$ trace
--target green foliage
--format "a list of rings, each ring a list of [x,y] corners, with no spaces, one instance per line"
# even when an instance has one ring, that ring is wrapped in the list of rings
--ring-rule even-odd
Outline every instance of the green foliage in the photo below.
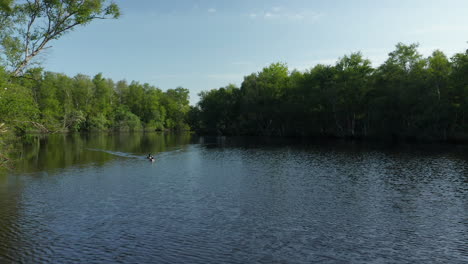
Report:
[[[105,130],[134,131],[141,130],[162,131],[167,129],[178,130],[184,130],[189,128],[186,123],[189,106],[188,90],[181,87],[164,92],[153,86],[133,82],[129,85],[124,81],[115,82],[109,79],[104,78],[102,74],[98,74],[92,78],[79,74],[72,78],[63,74],[44,72],[39,68],[29,69],[22,78],[13,78],[2,68],[0,68],[0,123],[6,123],[6,127],[12,127],[23,133],[32,130],[44,132],[69,131],[86,131]]]
[[[0,123],[6,123],[1,128],[24,133],[31,130],[50,131],[119,130],[123,131],[148,130],[196,130],[202,133],[240,135],[313,136],[364,138],[392,138],[434,140],[468,140],[468,53],[458,53],[450,59],[440,51],[435,51],[426,59],[417,52],[417,45],[406,45],[399,43],[383,64],[376,68],[360,53],[353,53],[340,58],[335,65],[318,65],[304,72],[290,71],[285,64],[277,63],[245,77],[240,87],[232,85],[200,93],[200,102],[195,106],[189,106],[189,90],[180,87],[163,91],[152,85],[123,81],[115,82],[99,74],[92,78],[79,74],[72,78],[62,74],[46,72],[39,68],[29,69],[22,78],[11,78],[8,72],[0,67]]]
[[[96,114],[98,115],[90,116],[87,120],[86,129],[92,131],[103,131],[108,130],[110,124],[108,119],[106,119],[105,115],[101,113]]]
[[[80,130],[84,122],[86,121],[86,119],[82,111],[78,110],[70,110],[70,111],[65,112],[63,124],[64,122],[64,128],[65,128],[73,132],[81,131]]]
[[[119,131],[135,131],[140,130],[142,129],[142,125],[139,117],[134,114],[131,112],[125,107],[120,106],[116,111],[115,118],[115,129]]]
[[[201,111],[199,107],[195,106],[190,106],[190,108],[187,114],[185,122],[192,131],[201,131],[202,127],[201,120]]]
[[[12,8],[11,7],[14,0],[0,0],[0,10],[7,11],[11,11]]]
[[[286,98],[289,89],[288,85],[289,81],[288,77],[289,71],[286,65],[281,63],[276,63],[265,68],[260,72],[246,76],[241,86],[239,99],[241,99],[239,103],[240,107],[241,119],[239,126],[249,134],[259,134],[263,135],[278,134],[282,135],[284,130],[284,109],[282,103]]]
[[[435,51],[429,58],[424,58],[417,50],[418,44],[407,45],[398,43],[385,62],[377,68],[373,68],[370,61],[364,58],[360,52],[341,57],[335,65],[318,65],[305,72],[289,71],[286,65],[279,63],[273,64],[259,72],[251,74],[245,77],[240,89],[225,87],[200,93],[201,99],[197,106],[191,109],[188,116],[189,124],[200,132],[218,134],[240,134],[294,136],[323,136],[361,138],[375,137],[380,138],[433,140],[468,139],[468,52],[457,54],[449,60],[441,51]]]
[[[101,73],[93,77],[94,91],[94,95],[92,99],[92,107],[93,111],[96,111],[100,113],[109,118],[112,112],[112,105],[115,99],[114,96],[114,91],[113,89],[114,85],[113,81],[108,79],[104,79]]]
[[[23,46],[22,48],[21,40],[19,37],[7,35],[0,39],[0,46],[2,49],[3,55],[2,57],[0,53],[0,58],[1,60],[6,62],[6,65],[10,67],[10,68],[14,68],[18,66],[22,58]]]
[[[165,92],[161,102],[163,106],[166,110],[166,115],[165,126],[170,129],[177,130],[188,130],[189,128],[185,123],[186,116],[190,109],[189,104],[189,90],[181,87],[174,89],[170,89]]]
[[[31,91],[26,88],[14,83],[9,82],[4,71],[0,67],[0,123],[6,123],[6,126],[15,128],[20,131],[24,132],[30,129],[35,125],[29,121],[37,120],[39,115],[39,110],[37,105],[33,98]]]
[[[23,74],[25,69],[33,63],[35,58],[45,49],[49,47],[50,42],[58,39],[78,26],[86,25],[97,19],[117,18],[121,15],[118,7],[115,3],[104,0],[48,0],[26,1],[17,1],[1,0],[0,5],[0,46],[6,51],[1,55],[8,63],[9,69],[14,76],[19,76]]]
[[[144,130],[149,131],[161,131],[165,130],[164,123],[160,121],[152,120],[151,121],[145,124],[144,126]]]
[[[72,90],[71,92],[74,109],[81,110],[87,115],[92,112],[92,102],[94,95],[94,91],[95,89],[94,84],[91,79],[87,76],[81,74],[77,74],[73,79]]]
[[[226,87],[205,92],[200,93],[201,100],[197,108],[192,108],[190,112],[191,118],[191,126],[195,128],[202,129],[207,132],[221,134],[234,134],[238,129],[236,126],[239,113],[239,102],[240,89],[231,84]],[[195,118],[199,118],[200,122],[198,124]]]

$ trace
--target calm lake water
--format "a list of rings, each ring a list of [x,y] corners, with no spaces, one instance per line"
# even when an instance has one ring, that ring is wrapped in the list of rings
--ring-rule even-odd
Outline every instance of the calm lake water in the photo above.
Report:
[[[0,263],[468,263],[468,147],[452,146],[410,145],[394,147],[371,146],[360,143],[333,142],[311,143],[258,138],[242,139],[192,137],[188,135],[151,134],[117,134],[53,135],[31,140],[32,144],[25,148],[15,173],[0,175]],[[150,152],[157,156],[153,164],[144,158]]]

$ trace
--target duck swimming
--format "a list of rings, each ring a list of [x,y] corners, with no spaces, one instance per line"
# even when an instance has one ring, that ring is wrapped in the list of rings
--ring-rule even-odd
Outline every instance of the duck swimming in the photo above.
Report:
[[[154,162],[155,161],[154,157],[150,154],[148,154],[147,158],[149,161]]]

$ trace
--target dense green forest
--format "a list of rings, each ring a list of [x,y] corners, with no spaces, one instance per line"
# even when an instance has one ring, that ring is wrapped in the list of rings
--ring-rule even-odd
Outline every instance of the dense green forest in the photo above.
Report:
[[[58,132],[109,131],[125,131],[186,130],[190,128],[185,123],[185,118],[190,108],[189,103],[189,90],[181,87],[164,91],[148,84],[122,81],[115,82],[98,74],[92,78],[88,76],[79,74],[73,77],[69,77],[63,74],[48,72],[42,72],[40,68],[30,70],[20,78],[13,78],[0,67],[0,168],[9,158],[1,154],[14,152],[14,141],[26,142],[27,134],[31,132],[53,133]]]
[[[200,100],[196,106],[189,106],[189,90],[181,87],[164,91],[145,83],[107,80],[101,74],[91,77],[79,74],[73,77],[58,73],[45,72],[38,68],[29,69],[19,78],[12,77],[4,68],[0,69],[0,122],[17,132],[40,131],[44,132],[114,130],[122,131],[141,130],[194,130],[202,134],[296,136],[318,136],[356,138],[380,138],[436,140],[465,140],[468,135],[468,53],[457,53],[450,59],[440,51],[435,51],[427,59],[418,53],[416,44],[409,45],[399,44],[382,65],[375,67],[360,53],[354,53],[340,58],[335,65],[317,65],[304,72],[290,71],[285,64],[279,63],[272,64],[261,71],[245,76],[240,88],[232,85],[200,93]]]
[[[165,92],[151,85],[122,81],[115,82],[98,74],[92,78],[88,76],[79,74],[73,77],[69,77],[63,74],[48,72],[43,72],[39,69],[32,69],[20,78],[10,81],[6,72],[0,72],[0,84],[2,88],[0,92],[0,119],[18,132],[23,133],[30,131],[53,132],[111,130],[127,131],[136,130],[163,130],[167,129],[176,130],[188,129],[184,119],[189,109],[189,89],[182,88],[170,89]]]
[[[188,129],[184,119],[189,109],[189,90],[182,88],[170,89],[164,92],[153,86],[132,81],[129,85],[126,81],[115,82],[98,74],[92,77],[79,74],[73,77],[58,73],[48,72],[37,66],[39,62],[38,57],[49,45],[77,27],[86,25],[98,19],[117,19],[120,15],[120,8],[111,0],[65,0],[54,1],[40,0],[30,1],[0,0],[0,124],[2,129],[0,134],[4,134],[7,130],[22,134],[33,131],[50,132],[66,132],[102,130],[179,130]]]
[[[317,65],[305,72],[289,71],[285,64],[275,63],[257,73],[253,73],[245,77],[240,87],[232,85],[200,93],[200,102],[189,113],[190,126],[203,133],[230,135],[316,136],[325,137],[394,139],[413,140],[445,141],[452,140],[457,141],[468,140],[468,52],[455,54],[451,59],[439,50],[434,51],[431,56],[424,58],[417,50],[418,44],[406,45],[399,43],[382,65],[375,67],[359,52],[342,57],[333,65]]]
[[[366,138],[444,141],[468,141],[468,52],[455,54],[449,59],[442,51],[436,50],[427,59],[419,53],[417,44],[406,45],[399,43],[380,66],[375,67],[359,52],[344,56],[333,65],[317,65],[306,71],[289,70],[285,63],[274,63],[259,72],[245,76],[240,88],[232,85],[199,93],[200,101],[194,106],[189,106],[189,90],[181,87],[164,91],[154,86],[137,82],[114,81],[99,74],[92,77],[80,74],[72,77],[59,73],[49,72],[37,66],[37,55],[47,48],[48,43],[56,40],[77,26],[85,25],[96,19],[117,18],[121,12],[114,3],[104,0],[82,1],[22,1],[0,0],[0,165],[7,158],[1,155],[12,145],[7,143],[11,139],[29,132],[133,131],[193,130],[203,134],[224,135],[297,136],[352,138]],[[43,21],[48,21],[48,27],[43,27]]]
[[[32,1],[12,0],[0,0],[0,168],[9,163],[8,153],[17,152],[14,143],[25,138],[17,135],[24,135],[30,131],[38,131],[46,132],[103,129],[139,129],[143,125],[160,128],[165,125],[172,128],[180,126],[176,119],[180,114],[163,112],[164,106],[169,109],[185,93],[184,89],[177,89],[163,93],[146,85],[120,83],[119,93],[115,92],[112,81],[104,79],[99,73],[92,79],[86,76],[78,75],[73,79],[61,74],[45,72],[38,66],[40,62],[39,58],[43,51],[51,47],[50,44],[76,28],[100,19],[117,19],[120,15],[120,8],[111,0],[36,0]],[[135,109],[136,100],[144,101],[144,99],[131,97],[125,89],[138,91],[140,97],[148,95],[152,98],[160,94],[157,103],[164,104],[157,113],[154,109],[156,103]],[[129,114],[131,110],[152,112],[141,119]],[[122,106],[116,106],[117,100],[126,100]]]

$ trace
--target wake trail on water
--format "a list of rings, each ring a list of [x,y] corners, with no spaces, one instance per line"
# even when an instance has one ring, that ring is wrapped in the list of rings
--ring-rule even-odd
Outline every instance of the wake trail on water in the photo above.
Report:
[[[117,151],[113,151],[100,149],[91,148],[87,148],[87,150],[99,152],[103,152],[108,154],[120,157],[126,158],[143,159],[147,159],[146,155],[142,156],[143,155],[137,155],[129,153]],[[182,149],[177,149],[175,150],[169,151],[161,153],[158,153],[153,156],[157,157],[162,157],[167,156],[173,153],[178,152]]]
[[[116,151],[105,150],[101,149],[87,148],[87,150],[99,152],[102,152],[116,156],[127,158],[132,158],[141,159],[146,158],[141,156],[140,156],[129,153]]]

